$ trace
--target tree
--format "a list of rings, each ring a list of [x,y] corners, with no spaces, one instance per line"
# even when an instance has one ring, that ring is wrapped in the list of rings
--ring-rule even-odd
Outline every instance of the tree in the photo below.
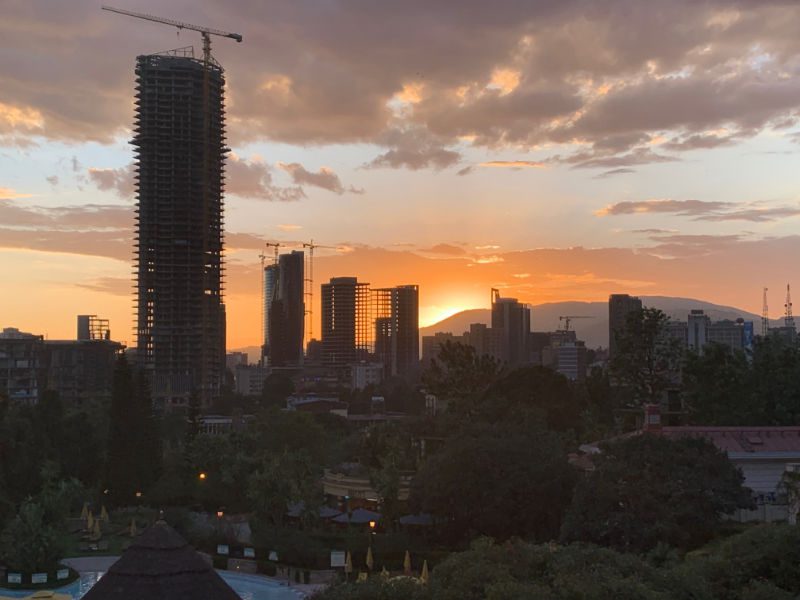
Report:
[[[451,438],[440,451],[427,459],[412,482],[412,507],[443,519],[446,536],[454,540],[461,540],[473,534],[486,535],[500,539],[520,536],[540,540],[547,540],[558,534],[563,512],[568,504],[574,480],[574,475],[556,434],[535,428],[530,422],[504,423],[493,426],[480,424]]]
[[[112,501],[117,504],[133,503],[137,492],[143,492],[158,480],[162,459],[161,443],[157,423],[153,414],[148,382],[143,371],[134,372],[124,355],[120,355],[114,373],[111,402],[106,475],[107,488]]]
[[[501,367],[497,360],[487,355],[479,356],[474,347],[448,340],[441,347],[437,358],[433,359],[429,368],[423,373],[422,380],[429,391],[438,396],[458,402],[473,395],[480,394],[497,379],[501,371]]]
[[[581,425],[581,405],[567,378],[551,369],[537,366],[516,369],[495,381],[480,398],[476,398],[470,406],[467,415],[471,421],[478,419],[485,422],[514,421],[533,417],[549,430],[563,432],[579,429]]]
[[[265,380],[263,385],[261,399],[262,407],[270,407],[285,408],[287,398],[296,390],[293,381],[287,375],[280,373],[271,373]]]
[[[696,600],[701,597],[693,594],[695,587],[667,572],[657,570],[638,557],[588,545],[578,544],[567,546],[535,545],[518,540],[498,544],[486,539],[477,539],[466,552],[453,553],[433,570],[430,586],[431,597],[440,600],[568,600],[576,599],[589,600],[623,599],[628,600]]]
[[[681,352],[679,341],[670,337],[667,328],[670,319],[661,310],[653,308],[644,308],[627,314],[626,326],[622,332],[616,332],[616,342],[617,350],[610,364],[611,374],[621,383],[632,391],[634,404],[660,403],[665,392],[675,384],[678,371]]]
[[[16,517],[12,519],[3,532],[0,554],[10,569],[30,573],[49,570],[56,567],[66,548],[65,536],[59,527],[46,519],[45,507],[32,500],[26,500],[21,505]]]
[[[703,350],[702,354],[691,352],[687,354],[683,372],[684,404],[689,413],[690,424],[729,426],[762,423],[758,420],[760,411],[752,390],[753,380],[753,370],[744,353],[719,344],[708,344]]]
[[[661,542],[683,549],[694,548],[711,538],[721,521],[721,515],[733,513],[737,508],[752,508],[751,490],[742,486],[743,476],[722,451],[706,440],[689,438],[672,441],[649,433],[621,439],[604,445],[601,453],[595,459],[595,470],[588,473],[577,486],[561,532],[562,542],[582,541],[595,543],[624,551],[648,551]]]

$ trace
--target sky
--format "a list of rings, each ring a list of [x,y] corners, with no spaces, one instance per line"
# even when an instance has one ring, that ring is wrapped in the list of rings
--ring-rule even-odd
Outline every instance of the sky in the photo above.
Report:
[[[462,309],[489,306],[491,286],[531,304],[564,300],[605,300],[610,293],[695,297],[760,313],[763,287],[769,287],[771,316],[782,313],[786,284],[795,282],[800,248],[800,5],[789,0],[624,0],[416,1],[113,0],[119,7],[243,34],[243,43],[215,37],[212,52],[225,69],[228,141],[226,224],[228,347],[259,344],[260,255],[266,242],[280,242],[288,252],[313,239],[319,246],[314,265],[315,287],[332,276],[355,276],[376,286],[420,284],[421,322],[425,326]],[[0,30],[0,326],[72,339],[78,313],[109,317],[114,338],[133,344],[132,231],[135,199],[131,146],[135,56],[191,45],[199,52],[200,34],[101,11],[99,3],[82,0],[4,0]]]

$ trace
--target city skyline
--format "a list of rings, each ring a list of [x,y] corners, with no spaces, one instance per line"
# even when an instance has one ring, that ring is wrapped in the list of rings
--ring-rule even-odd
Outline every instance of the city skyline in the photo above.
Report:
[[[260,254],[266,241],[281,241],[290,250],[311,239],[342,250],[320,250],[315,258],[315,315],[319,315],[319,285],[332,277],[354,276],[376,287],[419,284],[421,327],[462,309],[489,306],[489,287],[529,304],[562,300],[605,300],[611,292],[692,297],[760,312],[762,286],[770,287],[772,316],[782,313],[784,284],[792,282],[800,238],[795,233],[797,204],[798,72],[797,12],[780,3],[663,3],[658,10],[626,2],[507,4],[492,12],[478,4],[457,19],[442,19],[442,8],[411,4],[402,16],[381,5],[362,17],[356,4],[344,3],[311,19],[312,4],[244,5],[232,12],[219,3],[175,3],[165,15],[243,32],[248,43],[214,48],[227,70],[230,126],[226,239],[228,348],[259,344]],[[0,298],[1,325],[66,338],[75,314],[96,313],[110,317],[116,338],[133,345],[132,292],[132,97],[134,56],[200,42],[194,34],[104,15],[94,3],[78,2],[66,7],[12,2],[0,27],[9,59],[0,69],[0,261],[7,289],[26,291]],[[404,27],[439,21],[442,28],[418,29],[413,48],[404,43]],[[141,0],[125,7],[161,15],[163,7]],[[391,65],[381,52],[368,52],[379,41],[393,52]],[[608,4],[628,7],[626,15],[604,10]]]

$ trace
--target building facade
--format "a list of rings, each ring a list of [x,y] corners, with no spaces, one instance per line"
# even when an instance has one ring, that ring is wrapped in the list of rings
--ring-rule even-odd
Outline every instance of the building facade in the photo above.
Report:
[[[151,377],[154,400],[160,405],[185,404],[195,391],[206,407],[219,397],[225,369],[225,307],[223,301],[223,208],[224,158],[226,153],[223,92],[225,82],[222,68],[213,60],[206,65],[202,60],[171,54],[138,56],[136,68],[136,119],[133,143],[137,157],[136,255],[135,264],[137,284],[137,359]]]
[[[0,334],[0,392],[8,401],[32,405],[38,402],[43,386],[40,390],[40,383],[43,378],[43,365],[41,364],[44,345],[44,336],[21,332],[15,328],[4,328]]]
[[[368,359],[371,348],[372,334],[371,329],[369,284],[360,282],[354,277],[338,277],[321,286],[321,335],[323,364],[333,368],[345,368],[353,363]]]
[[[415,285],[405,285],[395,287],[374,290],[375,350],[377,360],[385,365],[385,375],[412,379],[417,376],[419,365],[419,288]]]
[[[493,290],[492,304],[491,327],[495,336],[495,345],[492,354],[500,361],[512,367],[527,364],[530,358],[528,348],[530,332],[531,312],[529,307],[512,298],[500,298],[498,290]]]
[[[608,305],[609,309],[609,359],[613,360],[617,347],[616,340],[618,336],[623,334],[626,328],[628,315],[634,312],[641,311],[643,307],[641,299],[625,294],[610,294]]]
[[[304,270],[304,253],[300,250],[279,256],[277,275],[277,285],[274,286],[272,300],[269,309],[269,347],[268,362],[270,366],[294,366],[303,364],[303,349],[305,312],[304,291],[305,287]]]

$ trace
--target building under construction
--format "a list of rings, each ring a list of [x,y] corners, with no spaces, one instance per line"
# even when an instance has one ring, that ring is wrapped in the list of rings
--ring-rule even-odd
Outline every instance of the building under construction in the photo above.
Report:
[[[195,59],[189,50],[137,57],[136,114],[134,144],[137,156],[137,208],[135,273],[137,280],[137,357],[152,377],[153,395],[156,403],[184,404],[192,393],[198,394],[205,407],[219,396],[225,366],[225,309],[223,301],[223,201],[225,142],[223,91],[224,83],[223,69],[216,61]]]
[[[375,354],[378,361],[383,363],[386,375],[412,379],[417,373],[419,365],[419,291],[418,285],[404,285],[391,288],[374,289],[375,347]]]
[[[372,347],[372,328],[369,283],[359,283],[355,277],[338,277],[321,286],[321,336],[323,363],[334,368],[344,368],[355,362],[368,359]]]

